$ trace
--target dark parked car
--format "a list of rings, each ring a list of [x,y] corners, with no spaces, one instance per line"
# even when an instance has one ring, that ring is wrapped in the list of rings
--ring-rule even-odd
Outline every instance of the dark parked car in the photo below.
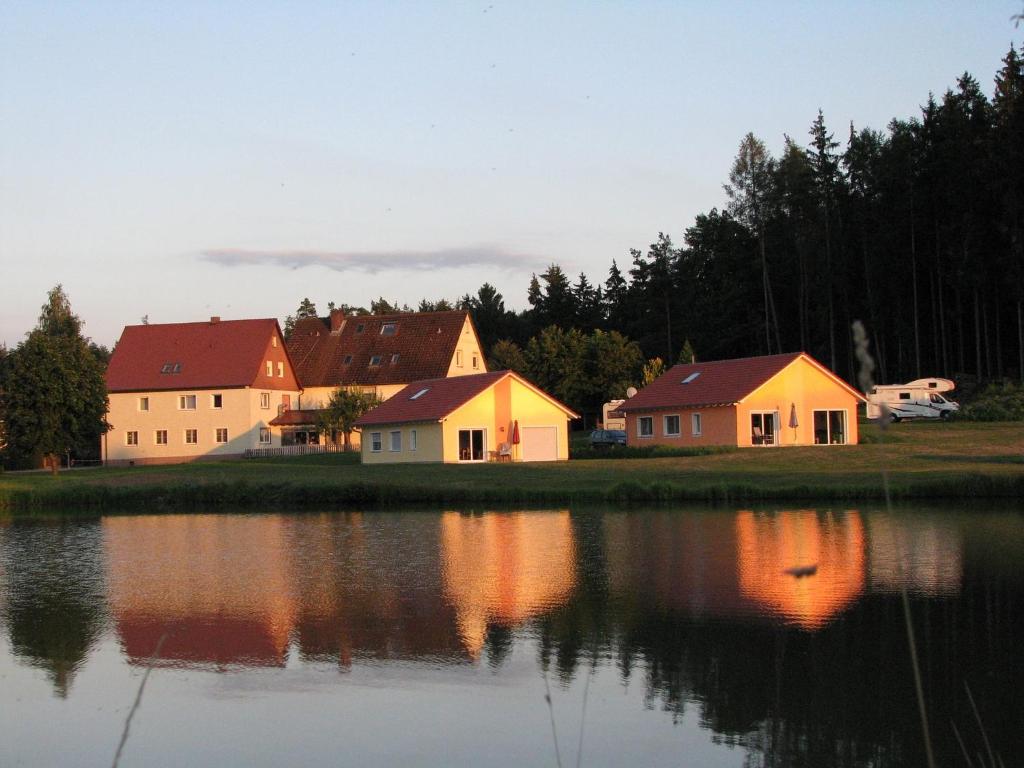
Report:
[[[615,446],[626,446],[626,432],[621,430],[594,430],[590,436],[590,445],[594,448],[609,448]]]

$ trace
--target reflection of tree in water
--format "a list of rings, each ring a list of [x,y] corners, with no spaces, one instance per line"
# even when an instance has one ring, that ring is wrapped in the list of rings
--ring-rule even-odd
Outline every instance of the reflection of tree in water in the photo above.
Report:
[[[101,535],[98,524],[66,520],[46,523],[14,523],[0,529],[0,547],[6,608],[4,618],[14,654],[46,672],[59,696],[66,697],[75,673],[80,667],[103,629],[104,581]]]
[[[596,583],[583,579],[571,601],[538,620],[541,643],[539,663],[546,669],[553,660],[564,686],[586,673],[597,648],[614,656],[621,678],[643,675],[646,703],[681,717],[689,704],[716,741],[745,746],[749,766],[895,766],[924,764],[924,754],[910,667],[902,609],[897,595],[870,595],[815,632],[758,618],[698,616],[682,607],[667,607],[643,592],[605,596]],[[982,750],[981,737],[963,689],[966,680],[980,703],[987,732],[1004,758],[1024,751],[1024,716],[1019,705],[1024,673],[1015,644],[1024,633],[1023,585],[990,575],[969,577],[959,598],[912,597],[912,608],[935,750],[945,765],[959,761],[960,753],[950,723],[954,722]]]

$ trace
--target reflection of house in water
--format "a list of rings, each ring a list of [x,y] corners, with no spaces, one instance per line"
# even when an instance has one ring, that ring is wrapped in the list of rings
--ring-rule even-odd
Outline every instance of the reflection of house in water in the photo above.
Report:
[[[863,593],[865,582],[865,534],[860,514],[853,511],[840,515],[804,510],[761,515],[746,511],[736,513],[736,523],[740,587],[743,593],[755,599],[768,613],[779,616],[806,629],[818,629],[836,616]],[[813,575],[797,578],[786,570],[809,566],[817,568]]]
[[[456,631],[455,612],[442,598],[438,517],[430,514],[323,515],[314,522],[309,518],[297,518],[292,540],[296,558],[292,568],[297,605],[294,634],[303,659],[336,662],[346,667],[360,659],[392,659],[461,662],[468,660]]]
[[[833,518],[798,511],[756,516],[750,512],[683,515],[656,513],[609,515],[605,516],[610,587],[615,594],[627,595],[663,610],[679,611],[716,618],[781,618],[812,630],[824,625],[862,592],[864,581],[864,546],[862,526],[856,512]],[[815,576],[799,580],[783,572],[789,567],[811,564],[819,566]]]
[[[466,650],[476,659],[484,643],[489,623],[511,627],[563,603],[569,598],[576,581],[574,536],[569,511],[500,514],[473,516],[452,512],[443,514],[441,522],[444,594],[456,610],[459,633]]]
[[[931,596],[958,594],[961,588],[963,565],[963,545],[960,526],[956,518],[942,518],[933,514],[918,516],[905,512],[897,518],[886,514],[877,514],[867,517],[868,537],[868,581],[872,591],[897,591],[902,587]]]
[[[103,518],[103,525],[108,568],[110,606],[118,633],[130,662],[149,660],[161,637],[165,637],[160,654],[161,661],[215,665],[281,666],[285,663],[294,611],[290,582],[288,532],[284,519],[277,516],[171,515],[165,516]]]

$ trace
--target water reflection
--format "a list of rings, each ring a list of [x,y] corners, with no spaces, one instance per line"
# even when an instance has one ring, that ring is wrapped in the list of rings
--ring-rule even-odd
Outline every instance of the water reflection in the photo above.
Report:
[[[1024,748],[1023,675],[1017,649],[1024,634],[1024,522],[1019,514],[983,515],[969,521],[952,512],[888,514],[850,510],[562,512],[115,517],[98,522],[0,525],[0,614],[16,660],[43,669],[63,697],[108,622],[128,664],[144,664],[165,637],[158,664],[242,676],[254,669],[408,670],[471,671],[484,661],[499,676],[516,668],[515,649],[530,648],[542,670],[552,665],[566,690],[598,668],[612,670],[624,686],[639,681],[648,708],[668,712],[676,723],[691,715],[719,742],[743,747],[748,765],[897,765],[919,763],[921,747],[900,602],[893,593],[908,588],[933,722],[971,724],[963,683],[987,706],[986,723],[1005,756]],[[957,754],[948,728],[935,734],[940,752]],[[814,573],[798,579],[786,569],[814,565]],[[438,686],[436,696],[468,695]]]
[[[51,521],[45,524],[8,523],[0,525],[0,614],[9,636],[13,654],[33,666],[45,670],[57,696],[67,697],[75,676],[105,626],[105,583],[99,533],[95,526],[82,526],[70,521]]]
[[[517,626],[548,609],[563,604],[569,597],[575,584],[575,554],[571,518],[568,511],[552,513],[525,513],[473,516],[450,512],[442,515],[441,525],[444,595],[449,604],[455,607],[460,637],[468,653],[476,659],[492,626],[492,634],[500,634],[500,627],[509,628]]]

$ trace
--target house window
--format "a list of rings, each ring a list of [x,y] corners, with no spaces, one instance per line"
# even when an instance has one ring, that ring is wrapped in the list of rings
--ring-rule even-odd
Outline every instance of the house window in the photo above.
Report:
[[[359,334],[363,333],[365,328],[364,324],[360,323],[361,324],[358,324],[356,329],[356,333]]]
[[[284,378],[284,362],[277,362],[277,374],[279,378]]]
[[[382,324],[380,332],[381,336],[392,336],[396,334],[397,330],[397,324],[393,322],[390,322]]]
[[[125,446],[138,446],[138,431],[128,431],[125,435]]]
[[[751,414],[751,445],[774,445],[778,444],[777,435],[779,421],[777,412],[755,412]]]
[[[370,436],[370,440],[371,452],[378,453],[382,451],[382,433],[378,432],[372,432]]]
[[[390,452],[401,452],[401,431],[390,431]]]
[[[479,367],[479,362],[478,355],[474,354],[472,356],[472,368],[474,369],[478,369]]]
[[[168,436],[167,430],[156,430],[154,435],[155,445],[167,445],[168,441]]]
[[[266,427],[261,427],[259,431],[259,443],[266,445],[271,443],[271,430]]]
[[[278,345],[278,340],[276,336],[276,335],[272,337],[272,346],[276,348]]]
[[[198,442],[198,431],[195,429],[186,429],[184,433],[184,440],[185,444],[190,445],[196,445]]]
[[[910,400],[911,396],[909,392],[900,392],[899,395],[899,399],[902,400]]]
[[[695,413],[691,415],[692,436],[702,436],[702,413]]]
[[[222,394],[211,394],[211,408],[216,409],[220,409],[223,407],[223,403]]]
[[[179,402],[178,406],[179,410],[196,410],[196,395],[183,395],[179,397]]]
[[[459,431],[459,460],[463,461],[477,462],[486,460],[484,429],[464,429]]]
[[[138,400],[138,411],[149,411],[149,397],[140,397]]]
[[[228,442],[228,432],[227,428],[217,428],[215,434],[215,442],[222,444]]]
[[[263,409],[269,409],[271,402],[271,396],[269,392],[261,392],[260,395],[260,407]]]
[[[640,416],[637,421],[637,433],[639,438],[648,438],[653,437],[653,417],[649,416]]]
[[[846,410],[815,410],[813,414],[814,432],[814,444],[847,444],[847,428]]]
[[[417,430],[415,429],[410,430],[409,445],[409,450],[414,453],[417,449]]]
[[[456,364],[459,368],[463,366],[463,354],[461,349],[456,351]]]
[[[680,436],[680,417],[677,415],[668,415],[663,417],[663,425],[664,435],[667,437],[676,437]]]
[[[271,377],[273,376],[273,362],[268,360],[266,363],[266,376]]]
[[[375,355],[371,357],[369,365],[372,367],[380,366],[381,362],[381,355]]]

